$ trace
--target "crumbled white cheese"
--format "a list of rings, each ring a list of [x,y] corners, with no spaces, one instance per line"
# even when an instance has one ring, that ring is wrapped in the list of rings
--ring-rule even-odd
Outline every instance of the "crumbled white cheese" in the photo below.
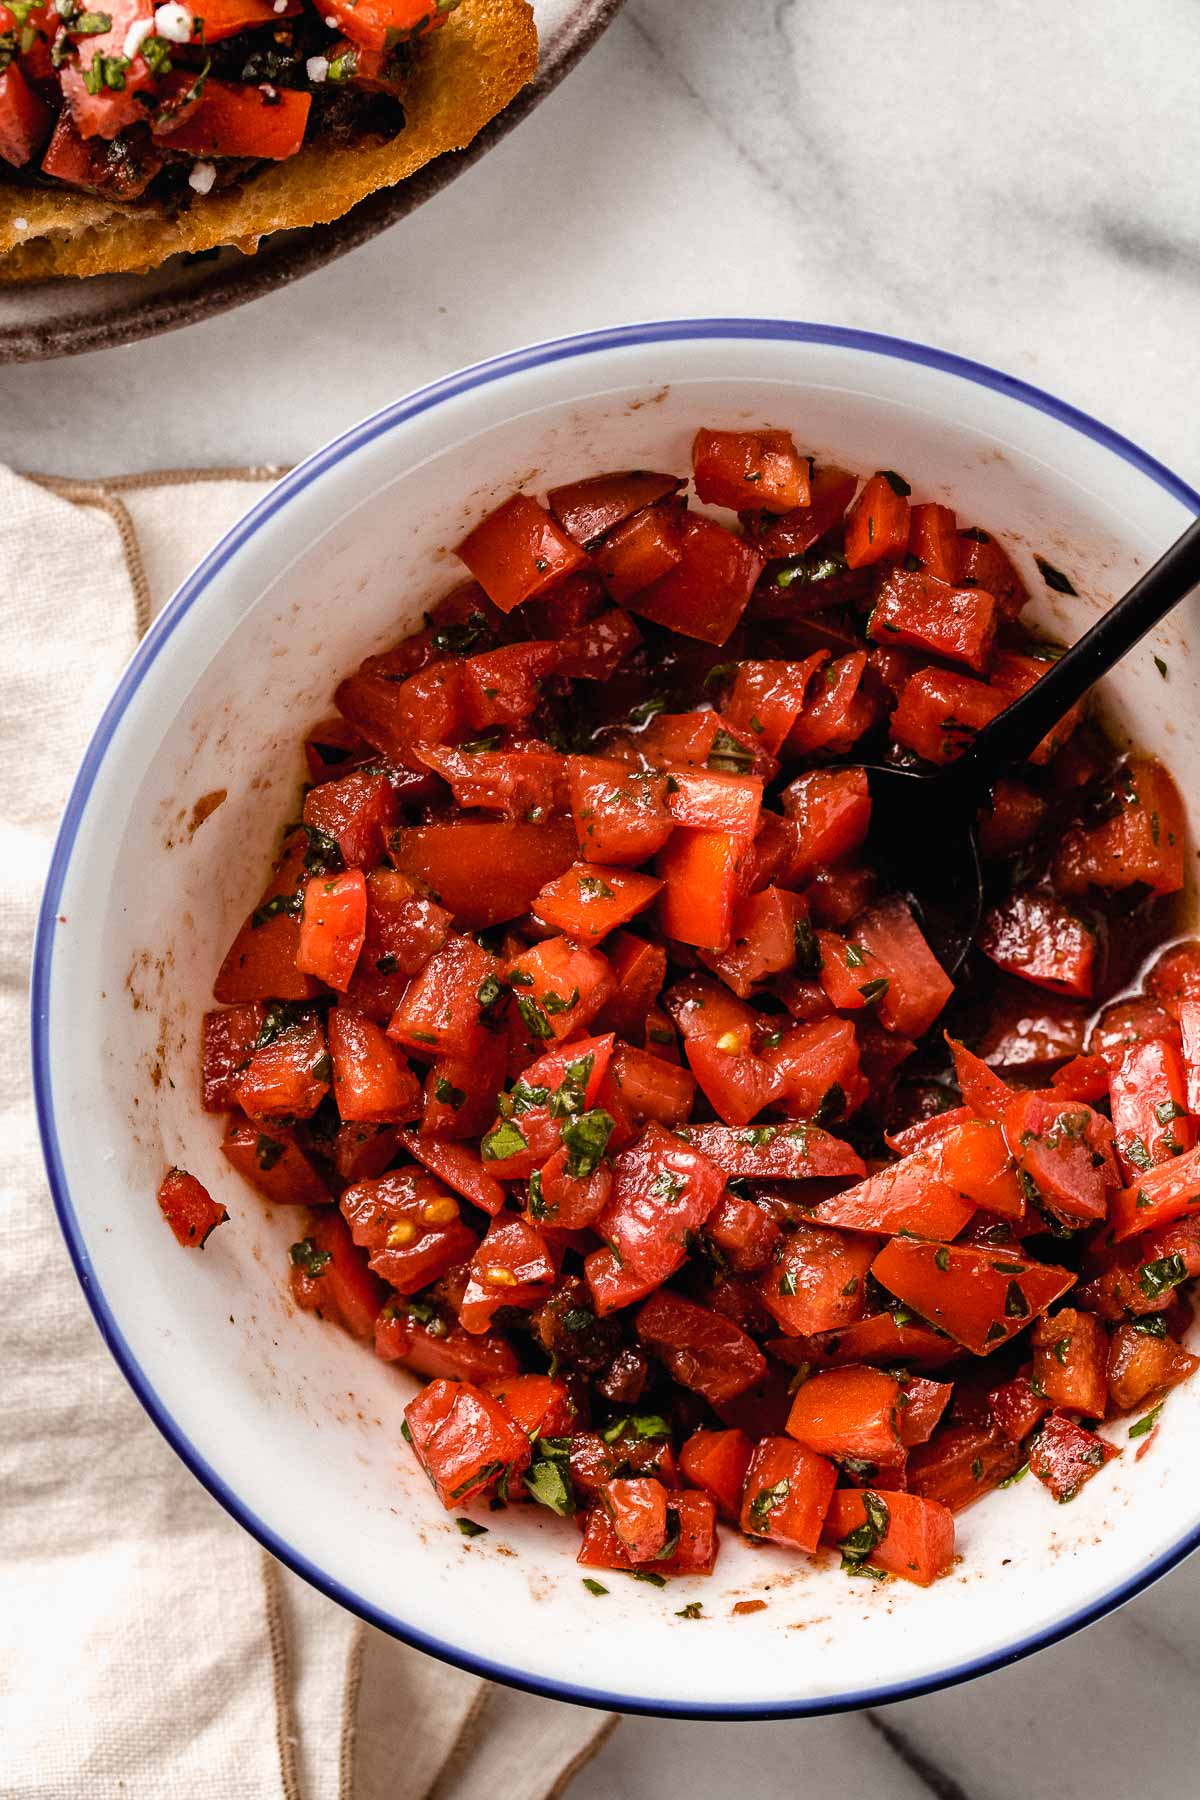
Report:
[[[326,57],[319,55],[314,55],[306,60],[306,68],[308,79],[315,84],[324,83],[328,77],[330,65]]]
[[[155,33],[155,23],[153,18],[138,18],[130,25],[123,43],[123,54],[126,59],[131,61],[138,53],[144,40]]]
[[[336,18],[331,15],[325,15],[324,22],[327,28],[335,31],[338,27],[338,22]]]
[[[28,220],[22,216],[18,216],[12,222],[15,230],[22,232],[28,230]]]
[[[207,194],[213,187],[217,173],[214,163],[197,160],[193,165],[188,177],[189,187],[199,194]]]
[[[288,0],[273,0],[273,9],[276,14],[283,14],[287,11]]]
[[[190,40],[193,29],[193,17],[189,9],[175,0],[165,0],[164,4],[158,6],[153,20],[157,34],[170,42],[183,44]]]

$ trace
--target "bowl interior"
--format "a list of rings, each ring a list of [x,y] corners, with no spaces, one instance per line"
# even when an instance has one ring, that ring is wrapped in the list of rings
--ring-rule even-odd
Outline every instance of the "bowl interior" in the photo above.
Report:
[[[465,1541],[439,1506],[400,1438],[401,1410],[415,1383],[288,1303],[284,1268],[297,1216],[266,1209],[223,1164],[219,1123],[198,1110],[199,1026],[225,946],[257,895],[281,824],[297,812],[302,730],[327,712],[338,676],[418,623],[424,608],[460,577],[449,547],[501,496],[614,465],[686,469],[695,426],[769,422],[790,428],[804,447],[861,470],[901,468],[920,497],[943,500],[1015,545],[1045,625],[1073,636],[1188,522],[1187,493],[1009,387],[878,344],[775,332],[691,335],[686,327],[534,352],[451,380],[370,421],[275,489],[192,577],[139,655],[90,752],[60,842],[39,963],[37,1063],[48,1155],[66,1227],[102,1325],[160,1424],[217,1493],[285,1559],[379,1623],[431,1648],[510,1678],[631,1709],[758,1711],[816,1710],[950,1679],[1061,1632],[1177,1556],[1200,1522],[1200,1382],[1174,1394],[1152,1451],[1137,1463],[1133,1444],[1066,1509],[1031,1480],[991,1497],[960,1520],[960,1568],[930,1591],[847,1579],[837,1568],[726,1538],[714,1577],[659,1589],[614,1575],[604,1598],[583,1589],[571,1525],[519,1508],[490,1517],[488,1535]],[[1135,740],[1164,756],[1189,794],[1200,771],[1195,603],[1135,653],[1109,686],[1116,714]],[[198,1258],[181,1254],[156,1213],[155,1186],[172,1163],[189,1167],[234,1217]],[[1081,599],[1046,591],[1031,561],[1036,550],[1072,575]],[[694,1598],[705,1606],[701,1623],[676,1616]]]

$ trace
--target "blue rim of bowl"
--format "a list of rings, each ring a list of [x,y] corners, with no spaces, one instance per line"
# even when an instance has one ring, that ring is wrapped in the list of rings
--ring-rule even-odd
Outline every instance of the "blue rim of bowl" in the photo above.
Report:
[[[557,1700],[621,1712],[690,1719],[739,1720],[817,1716],[896,1702],[970,1680],[1058,1642],[1128,1601],[1200,1546],[1200,1523],[1141,1573],[1055,1624],[980,1658],[914,1679],[828,1697],[759,1704],[691,1703],[613,1693],[542,1678],[457,1648],[396,1618],[334,1579],[290,1546],[243,1502],[177,1426],[134,1356],[97,1282],[70,1196],[57,1136],[50,1073],[49,1000],[56,915],[80,824],[101,764],[129,702],[180,621],[242,544],[330,468],[408,420],[466,392],[524,371],[591,354],[654,343],[729,339],[806,343],[841,348],[918,364],[996,391],[1066,425],[1125,461],[1190,510],[1200,515],[1200,494],[1124,436],[1044,391],[983,364],[903,339],[816,323],[732,318],[648,322],[573,335],[492,358],[430,384],[365,419],[302,463],[275,486],[222,538],[181,586],[138,648],[93,734],[71,792],[55,844],[38,920],[33,959],[31,1002],[32,1058],[38,1125],[56,1213],[78,1278],[103,1339],[147,1413],[181,1459],[221,1505],[275,1557],[323,1593],[374,1626],[434,1656],[478,1675]]]

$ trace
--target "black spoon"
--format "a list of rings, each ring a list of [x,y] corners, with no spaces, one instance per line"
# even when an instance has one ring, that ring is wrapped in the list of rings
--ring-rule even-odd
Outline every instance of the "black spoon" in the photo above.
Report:
[[[1198,518],[1146,574],[1083,635],[1038,681],[977,734],[970,748],[957,760],[937,769],[916,771],[882,765],[866,765],[872,801],[871,844],[890,886],[914,900],[934,952],[947,974],[954,975],[979,930],[982,908],[982,884],[976,832],[977,814],[998,777],[1025,760],[1060,718],[1200,581],[1200,522]]]

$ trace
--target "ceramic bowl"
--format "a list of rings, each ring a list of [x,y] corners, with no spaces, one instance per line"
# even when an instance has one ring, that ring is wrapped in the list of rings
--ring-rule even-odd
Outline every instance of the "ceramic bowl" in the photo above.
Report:
[[[614,1575],[603,1598],[584,1589],[572,1526],[526,1507],[492,1515],[487,1535],[466,1541],[439,1506],[399,1433],[413,1380],[288,1303],[285,1270],[296,1215],[266,1209],[223,1164],[220,1123],[197,1105],[200,1023],[223,950],[258,893],[280,825],[296,809],[302,728],[326,713],[338,675],[419,623],[423,609],[460,577],[449,546],[517,484],[533,489],[613,465],[687,469],[694,427],[774,423],[822,456],[864,471],[889,466],[1015,546],[1045,626],[1073,636],[1200,512],[1200,496],[1127,441],[1051,397],[982,367],[910,344],[831,328],[764,321],[698,321],[630,327],[547,344],[463,371],[388,407],[310,458],[261,500],[188,578],[133,659],[90,745],[63,820],[44,903],[35,961],[34,1056],[45,1154],[63,1230],[101,1331],[149,1413],[196,1475],[278,1557],[344,1605],[417,1646],[489,1676],[568,1699],[631,1711],[746,1717],[814,1713],[903,1697],[987,1670],[1061,1637],[1113,1607],[1183,1557],[1200,1539],[1200,1380],[1170,1396],[1162,1430],[1140,1462],[1133,1443],[1068,1507],[1057,1507],[1034,1479],[993,1495],[960,1519],[960,1565],[930,1590],[849,1579],[835,1566],[726,1538],[714,1577],[657,1588]],[[1189,796],[1200,790],[1200,615],[1194,602],[1131,656],[1109,685],[1114,714],[1133,739],[1168,760]],[[188,1166],[233,1215],[202,1256],[180,1251],[153,1200],[165,1167]],[[1031,561],[1035,550],[1072,575],[1082,598],[1048,592]],[[701,1621],[678,1616],[690,1600],[703,1601]]]

